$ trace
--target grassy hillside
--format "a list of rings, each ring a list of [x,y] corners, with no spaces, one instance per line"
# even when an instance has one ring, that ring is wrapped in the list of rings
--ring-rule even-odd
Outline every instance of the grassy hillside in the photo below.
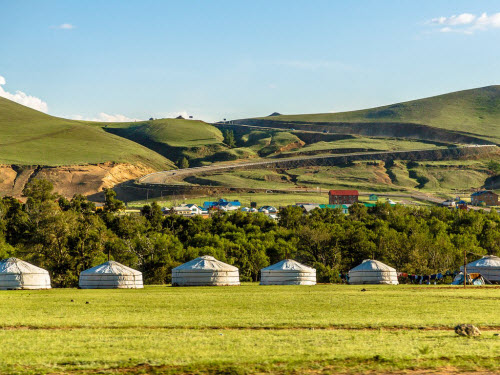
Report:
[[[202,121],[197,121],[181,119],[160,119],[157,120],[129,123],[109,123],[104,126],[105,130],[138,143],[155,151],[166,157],[175,161],[184,156],[191,160],[196,159],[202,159],[221,151],[225,151],[227,147],[223,145],[223,136],[220,130],[213,126]]]
[[[489,86],[482,88],[460,91],[427,98],[374,108],[348,112],[294,115],[284,115],[262,118],[277,121],[325,122],[338,122],[415,123],[453,131],[467,133],[500,143],[500,86]]]
[[[161,119],[157,120],[129,123],[110,123],[105,126],[107,130],[120,129],[123,134],[131,138],[146,138],[153,142],[162,143],[172,147],[191,147],[202,146],[221,143],[223,139],[222,133],[215,127],[202,121],[198,121],[181,119]]]
[[[73,165],[93,163],[100,163],[110,161],[117,162],[142,163],[158,169],[172,168],[172,162],[153,151],[152,151],[136,143],[109,133],[96,126],[92,126],[88,122],[68,120],[47,115],[3,98],[0,98],[0,164],[35,165],[57,166],[62,165]]]

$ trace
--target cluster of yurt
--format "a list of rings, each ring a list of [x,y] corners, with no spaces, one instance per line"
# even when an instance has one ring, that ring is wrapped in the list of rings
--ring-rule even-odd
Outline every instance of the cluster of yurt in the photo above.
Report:
[[[142,273],[126,266],[115,261],[109,261],[102,264],[81,272],[79,279],[79,287],[82,289],[130,289],[143,288],[143,284]]]
[[[480,259],[470,263],[466,265],[466,273],[479,273],[483,278],[492,283],[500,283],[500,257],[492,255],[486,255]],[[463,266],[460,268],[463,273]]]
[[[10,258],[0,261],[0,290],[31,289],[29,290],[38,289],[51,289],[51,283],[48,271],[16,258]]]
[[[362,284],[380,284],[397,285],[398,283],[397,271],[393,268],[379,261],[368,259],[363,261],[360,265],[350,270],[348,274],[349,284],[357,285]]]
[[[235,286],[240,285],[239,274],[238,268],[220,261],[211,256],[205,255],[190,261],[177,267],[172,270],[172,286]]]
[[[316,285],[316,270],[310,267],[304,265],[294,260],[286,259],[261,270],[261,285]]]
[[[204,255],[172,269],[172,286],[233,286],[240,285],[238,268],[220,261],[211,256]],[[79,288],[86,289],[143,288],[142,273],[115,261],[110,261],[81,272],[79,280]],[[51,289],[50,277],[48,271],[16,258],[10,258],[0,261],[0,290],[17,289]],[[261,285],[316,285],[316,270],[291,259],[285,259],[261,270]],[[397,270],[377,260],[368,259],[348,272],[349,284],[357,285],[366,284],[379,284],[398,285]],[[467,273],[478,273],[486,280],[492,283],[500,283],[500,256],[488,255],[467,265]]]
[[[239,274],[238,268],[220,261],[211,256],[202,256],[177,267],[172,270],[172,286],[233,286],[240,285]],[[316,270],[290,259],[286,259],[261,270],[261,285],[316,285]]]

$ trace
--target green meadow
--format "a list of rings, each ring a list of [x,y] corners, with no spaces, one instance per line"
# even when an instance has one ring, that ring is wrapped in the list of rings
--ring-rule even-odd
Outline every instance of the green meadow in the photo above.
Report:
[[[3,345],[0,354],[0,373],[32,374],[69,372],[76,373],[211,373],[224,374],[267,373],[388,372],[425,370],[484,371],[497,369],[500,358],[500,328],[498,309],[500,302],[500,289],[493,287],[401,286],[357,286],[335,285],[299,286],[260,286],[251,283],[236,287],[211,287],[175,288],[164,286],[149,286],[142,290],[93,290],[59,289],[43,291],[0,291],[0,339]],[[479,338],[459,338],[452,330],[457,323],[473,323],[484,331]]]
[[[53,166],[87,164],[109,162],[126,162],[134,164],[140,163],[158,169],[172,169],[173,165],[170,160],[149,149],[129,140],[109,133],[97,126],[92,126],[90,122],[70,120],[47,115],[0,97],[0,164],[33,165]]]
[[[374,108],[346,112],[273,116],[271,120],[276,121],[321,122],[333,122],[406,123],[422,124],[451,131],[467,133],[498,143],[500,139],[500,131],[497,124],[500,119],[500,86],[489,86],[481,88],[459,91],[437,96],[400,103]]]

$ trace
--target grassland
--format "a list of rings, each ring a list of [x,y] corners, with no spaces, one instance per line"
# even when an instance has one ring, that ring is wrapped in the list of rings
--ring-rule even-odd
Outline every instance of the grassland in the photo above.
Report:
[[[161,119],[157,120],[129,123],[109,123],[105,125],[107,130],[117,129],[121,130],[120,134],[130,139],[134,140],[147,139],[153,142],[166,144],[171,147],[190,147],[203,146],[222,143],[223,137],[219,129],[207,123],[200,121],[181,119]]]
[[[84,290],[64,289],[45,291],[0,291],[0,338],[3,345],[0,354],[0,373],[104,372],[115,373],[246,373],[261,372],[284,373],[337,371],[355,373],[366,371],[383,372],[430,369],[465,370],[495,370],[498,366],[500,347],[498,312],[500,289],[488,287],[472,288],[421,286],[364,286],[364,293],[359,286],[333,285],[318,285],[313,287],[279,286],[264,287],[246,283],[240,287],[219,288],[207,287],[192,288],[148,287],[143,290]],[[483,335],[476,339],[458,338],[452,330],[453,325],[464,322],[474,324],[483,328]]]
[[[432,149],[438,147],[437,145],[430,143],[416,141],[392,139],[373,138],[363,137],[356,137],[352,139],[346,139],[328,142],[321,141],[307,145],[299,150],[292,150],[284,153],[291,154],[298,151],[300,153],[316,151],[331,151],[349,149],[358,150],[356,149],[379,151],[393,151],[416,150]]]
[[[366,122],[385,123],[389,122],[421,124],[443,129],[471,134],[500,143],[500,86],[490,86],[482,88],[460,91],[432,97],[369,109],[338,113],[331,113],[272,116],[272,121],[326,122]]]
[[[88,122],[68,120],[50,116],[23,106],[0,97],[0,164],[60,166],[58,165],[73,165],[108,162],[126,162],[134,164],[141,163],[157,169],[172,169],[172,162],[153,151],[128,140],[106,132],[99,127],[91,126]]]

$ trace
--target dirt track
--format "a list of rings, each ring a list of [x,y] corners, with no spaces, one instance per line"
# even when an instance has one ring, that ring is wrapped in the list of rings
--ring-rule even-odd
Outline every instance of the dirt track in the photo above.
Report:
[[[253,162],[227,163],[221,163],[204,167],[196,167],[177,170],[156,172],[144,176],[136,181],[140,184],[167,184],[184,177],[210,173],[220,171],[224,171],[238,169],[245,169],[273,167],[288,167],[295,164],[300,166],[311,165],[331,165],[348,161],[356,160],[395,158],[393,159],[418,158],[425,159],[426,155],[435,155],[440,152],[446,154],[450,154],[448,158],[454,154],[467,153],[476,153],[489,152],[497,149],[496,145],[467,145],[462,147],[449,148],[445,147],[434,149],[402,151],[360,152],[356,153],[327,155],[317,156],[319,155],[286,158],[261,160]]]

